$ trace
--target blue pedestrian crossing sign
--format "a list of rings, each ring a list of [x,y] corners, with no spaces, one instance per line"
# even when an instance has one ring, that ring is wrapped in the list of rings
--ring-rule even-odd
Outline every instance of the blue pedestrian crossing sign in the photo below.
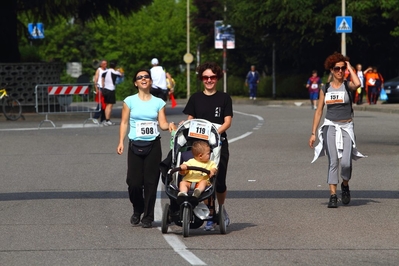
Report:
[[[30,37],[30,38],[35,39],[43,39],[44,37],[44,27],[42,23],[29,23],[28,26],[28,30]]]
[[[352,17],[350,16],[337,16],[336,19],[336,33],[351,33],[352,31]]]

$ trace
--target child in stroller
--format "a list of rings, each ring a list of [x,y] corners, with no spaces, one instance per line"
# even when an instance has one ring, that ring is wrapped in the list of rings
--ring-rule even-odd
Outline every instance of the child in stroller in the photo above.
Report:
[[[200,141],[194,141],[191,150],[194,158],[182,163],[180,166],[181,170],[179,174],[183,176],[183,180],[179,183],[179,191],[178,196],[188,196],[188,192],[190,188],[195,187],[193,194],[194,197],[198,198],[201,194],[206,188],[206,187],[211,185],[210,180],[211,177],[216,175],[217,169],[216,163],[210,160],[211,153],[209,144],[207,142],[199,140]],[[190,166],[194,166],[199,167],[206,169],[210,171],[210,176],[201,171],[191,170],[186,169]]]
[[[179,126],[173,138],[173,148],[170,154],[170,158],[163,161],[168,161],[169,170],[163,178],[165,185],[165,191],[171,202],[166,204],[163,209],[162,224],[162,233],[167,233],[168,225],[173,222],[177,225],[183,227],[183,232],[184,238],[188,236],[190,227],[192,229],[199,228],[205,221],[219,224],[220,232],[226,234],[226,227],[224,221],[224,206],[220,204],[217,213],[215,206],[215,182],[217,177],[216,170],[220,158],[221,140],[216,128],[211,122],[201,119],[192,119],[184,122]],[[197,192],[194,194],[195,187],[190,187],[180,184],[183,178],[179,173],[183,170],[195,170],[203,172],[210,177],[209,182],[202,193]],[[187,161],[193,157],[193,146],[196,141],[204,142],[208,148],[209,160],[216,165],[210,167],[211,171],[205,168],[187,165]],[[161,166],[161,173],[165,174]],[[202,202],[207,202],[207,205]]]

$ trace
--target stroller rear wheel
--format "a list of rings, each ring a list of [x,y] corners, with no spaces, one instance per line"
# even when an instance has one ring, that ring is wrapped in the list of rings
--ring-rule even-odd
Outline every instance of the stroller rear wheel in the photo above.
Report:
[[[168,230],[168,224],[170,224],[169,215],[169,203],[166,203],[164,206],[163,210],[162,219],[162,223],[161,230],[163,234],[166,234]]]
[[[183,212],[182,220],[183,234],[184,237],[188,237],[189,236],[190,220],[190,214],[191,212],[189,207],[184,207]]]

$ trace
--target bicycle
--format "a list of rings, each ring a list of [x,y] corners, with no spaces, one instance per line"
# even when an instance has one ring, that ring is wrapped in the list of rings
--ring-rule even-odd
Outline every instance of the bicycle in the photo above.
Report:
[[[22,115],[22,107],[20,102],[15,98],[7,94],[7,92],[6,88],[2,88],[1,90],[0,88],[0,100],[2,100],[2,110],[5,117],[9,120],[15,121],[19,119]]]

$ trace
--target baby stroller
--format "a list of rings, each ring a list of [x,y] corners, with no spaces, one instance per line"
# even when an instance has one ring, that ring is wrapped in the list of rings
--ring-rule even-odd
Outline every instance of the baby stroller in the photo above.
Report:
[[[179,126],[173,139],[174,141],[173,148],[171,152],[171,159],[170,168],[164,178],[165,182],[165,191],[171,202],[164,205],[162,219],[162,224],[161,231],[165,234],[168,230],[168,225],[173,222],[177,225],[183,227],[183,237],[189,237],[189,229],[196,229],[203,225],[204,222],[212,220],[214,223],[219,225],[221,235],[226,233],[225,214],[223,205],[219,205],[218,211],[216,214],[215,201],[215,184],[217,175],[212,177],[210,181],[211,185],[207,187],[203,193],[197,198],[192,195],[194,187],[190,189],[187,196],[177,196],[179,189],[179,183],[183,178],[179,174],[180,168],[180,164],[192,158],[193,158],[191,147],[192,143],[197,140],[207,140],[211,148],[211,160],[218,164],[220,158],[221,140],[216,128],[211,122],[201,119],[193,119],[186,121]],[[204,172],[209,175],[208,169],[190,166],[187,170],[195,170]],[[207,205],[201,201],[208,199]],[[211,210],[213,210],[213,217],[209,216]],[[175,205],[172,209],[170,205]]]

